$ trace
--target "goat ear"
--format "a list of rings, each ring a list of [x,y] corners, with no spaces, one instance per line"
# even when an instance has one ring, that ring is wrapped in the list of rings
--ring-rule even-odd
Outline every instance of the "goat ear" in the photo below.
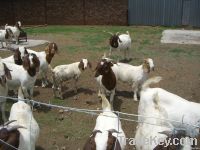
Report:
[[[4,64],[4,68],[5,74],[7,78],[7,79],[12,80],[12,77],[10,72],[11,70],[10,71],[4,63],[2,64]]]
[[[121,148],[120,144],[118,140],[115,136],[114,137],[110,131],[108,135],[107,145],[107,149],[110,149],[121,150]]]
[[[4,88],[6,84],[6,79],[5,75],[1,77],[0,79],[0,83]]]
[[[51,53],[49,51],[49,46],[50,45],[46,46],[45,50],[46,54],[47,54]]]
[[[112,67],[113,65],[113,63],[111,62],[109,62],[109,66]]]
[[[81,60],[78,66],[80,69],[84,70],[84,64],[82,60]]]
[[[28,55],[28,52],[26,47],[24,47],[24,55]]]
[[[19,48],[15,50],[14,55],[14,60],[17,61],[19,60],[20,54]]]
[[[34,54],[32,61],[33,59],[33,62],[36,68],[36,72],[39,72],[40,63],[39,58],[35,55]]]
[[[54,49],[54,53],[57,53],[58,55],[58,47],[56,43],[53,43]]]
[[[143,64],[143,68],[146,73],[149,73],[150,71],[150,67],[148,61],[145,59],[144,58]]]
[[[30,61],[28,56],[27,54],[24,58],[23,62],[23,66],[25,70],[28,70],[30,67]]]

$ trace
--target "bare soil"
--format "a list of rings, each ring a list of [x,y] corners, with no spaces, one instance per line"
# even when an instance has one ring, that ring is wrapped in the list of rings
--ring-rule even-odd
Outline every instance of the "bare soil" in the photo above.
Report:
[[[154,72],[150,72],[150,76],[159,75],[163,77],[163,81],[158,86],[183,97],[191,101],[200,102],[200,50],[198,46],[184,45],[181,46],[174,44],[167,45],[158,43],[150,44],[146,47],[144,49],[138,50],[141,45],[140,40],[142,39],[133,40],[132,59],[131,64],[140,65],[145,57],[151,57],[154,61],[156,67]],[[37,35],[30,37],[32,38],[39,39],[38,38],[56,42],[61,50],[59,54],[53,59],[52,66],[78,61],[82,58],[89,58],[91,61],[93,66],[92,70],[87,70],[83,72],[78,83],[79,90],[78,88],[77,101],[75,98],[76,95],[73,91],[73,82],[71,81],[67,82],[64,94],[65,100],[54,99],[51,87],[45,88],[38,87],[34,89],[34,99],[43,102],[79,108],[96,109],[101,109],[100,103],[98,103],[97,90],[97,85],[95,80],[93,71],[99,58],[103,55],[103,52],[91,51],[92,50],[72,52],[65,48],[66,45],[74,45],[78,44],[81,48],[82,44],[81,42],[68,39],[61,35],[43,34],[45,35]],[[40,126],[40,136],[37,145],[37,150],[53,150],[58,149],[75,150],[82,149],[85,142],[90,135],[95,125],[96,116],[70,111],[60,114],[59,110],[38,106],[34,110],[34,115]],[[114,104],[114,109],[122,112],[133,113],[137,114],[138,102],[133,101],[133,93],[130,86],[123,83],[118,83]],[[133,138],[135,134],[137,122],[122,121],[122,126],[128,138]],[[0,52],[2,57],[10,55],[10,53]],[[32,48],[36,50],[43,50],[44,46]],[[133,147],[127,143],[126,150],[133,149]],[[92,101],[96,104],[90,105],[86,102]],[[39,78],[37,85],[41,84]],[[131,119],[136,119],[138,118],[131,117]],[[108,44],[106,40],[104,44]],[[109,49],[105,49],[106,53]],[[185,51],[186,48],[189,51]]]

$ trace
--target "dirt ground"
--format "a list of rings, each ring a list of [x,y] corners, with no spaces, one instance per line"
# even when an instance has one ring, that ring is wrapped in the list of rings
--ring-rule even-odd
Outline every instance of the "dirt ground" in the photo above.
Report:
[[[131,52],[132,60],[130,63],[136,65],[140,65],[144,58],[151,57],[154,61],[155,67],[155,71],[150,73],[150,76],[161,75],[163,78],[159,86],[167,90],[183,97],[191,101],[200,102],[200,47],[196,45],[159,44],[159,39],[154,39],[155,37],[150,37],[150,44],[144,48],[140,48],[142,44],[139,38],[134,38]],[[81,50],[82,43],[60,35],[42,34],[38,35],[32,35],[31,38],[48,40],[56,42],[61,50],[59,54],[53,59],[52,66],[72,62],[78,61],[82,58],[87,58],[91,61],[93,66],[92,70],[87,70],[83,72],[78,83],[78,99],[75,101],[75,95],[73,91],[73,82],[70,81],[65,84],[66,85],[64,97],[64,100],[54,99],[51,87],[45,88],[38,87],[34,89],[34,99],[38,101],[79,108],[96,109],[101,109],[100,103],[90,105],[86,103],[89,101],[98,102],[97,93],[97,85],[95,80],[93,71],[96,65],[98,59],[102,56],[104,51],[107,52],[108,48],[102,51],[94,51],[90,50],[86,51],[77,51],[73,52],[66,49],[66,45],[79,45]],[[75,112],[69,111],[59,115],[59,110],[38,106],[34,110],[34,115],[40,126],[40,136],[37,145],[37,150],[75,150],[82,149],[85,142],[90,135],[95,125],[96,116]],[[117,85],[117,89],[114,104],[115,110],[128,113],[133,113],[137,114],[137,110],[139,102],[136,102],[132,100],[133,93],[130,86],[119,82]],[[135,134],[137,122],[122,121],[122,126],[128,138],[133,138]],[[8,52],[0,52],[2,57],[10,55]],[[43,50],[45,46],[39,46],[39,47],[32,48],[36,50]],[[127,143],[126,150],[133,149],[135,148]],[[41,85],[40,80],[37,80],[37,85]],[[151,38],[155,40],[151,45]],[[118,54],[118,52],[114,52],[114,56]],[[107,40],[102,44],[107,44]],[[132,119],[136,119],[138,118],[130,117]]]

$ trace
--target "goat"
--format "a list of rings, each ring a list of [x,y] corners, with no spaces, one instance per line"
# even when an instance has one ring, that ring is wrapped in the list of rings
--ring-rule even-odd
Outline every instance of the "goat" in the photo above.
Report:
[[[46,46],[45,51],[37,52],[33,50],[29,49],[27,49],[28,53],[33,53],[39,58],[40,62],[39,74],[42,76],[42,87],[46,87],[48,85],[47,76],[47,75],[49,68],[51,69],[50,63],[51,63],[53,56],[54,58],[55,53],[58,53],[58,47],[56,43],[52,42],[53,43],[49,43],[47,47]],[[23,47],[19,47],[19,49],[21,52],[21,53],[27,48]]]
[[[23,61],[22,66],[16,65],[17,64],[7,63],[5,61],[6,66],[11,70],[13,71],[11,72],[12,80],[7,80],[8,89],[12,90],[16,90],[20,88],[22,88],[22,90],[24,94],[25,97],[31,99],[33,95],[33,90],[35,82],[37,76],[37,72],[39,71],[40,62],[38,58],[35,54],[29,54],[25,56],[24,57]],[[18,98],[21,98],[19,94],[18,93]]]
[[[19,48],[18,48],[14,50],[14,54],[6,58],[3,58],[2,61],[5,62],[11,63],[19,65],[22,65],[23,59],[25,55],[28,55],[28,53],[26,49],[22,52],[20,52]]]
[[[12,78],[10,71],[7,66],[3,63],[2,62],[0,57],[0,96],[7,96],[8,94],[7,80],[11,80]],[[2,115],[2,118],[4,122],[6,121],[5,110],[5,108],[6,98],[1,97],[0,99],[0,103]]]
[[[186,136],[195,137],[199,134],[199,129],[190,125],[195,125],[200,126],[200,105],[199,103],[191,102],[185,99],[167,91],[161,88],[149,88],[149,85],[153,83],[157,83],[163,78],[159,77],[155,77],[148,80],[142,85],[140,103],[146,103],[146,105],[152,105],[153,102],[155,98],[155,95],[157,95],[159,100],[159,105],[165,109],[167,113],[170,120],[175,120],[183,123],[179,123],[172,121],[169,122],[176,128],[182,128],[186,130]],[[139,114],[143,114],[145,108],[139,108],[138,110]]]
[[[18,129],[18,130],[20,134],[19,142],[19,146],[18,149],[23,150],[35,150],[35,145],[37,140],[39,136],[39,129],[40,131],[38,124],[34,118],[32,111],[29,105],[22,101],[18,101],[12,105],[10,113],[9,120],[16,120],[16,122],[11,123],[14,125],[19,125],[25,127]]]
[[[121,150],[125,149],[126,143],[126,137],[124,132],[121,126],[121,123],[117,115],[111,111],[111,106],[106,97],[102,94],[98,95],[101,97],[102,101],[102,106],[103,112],[100,114],[99,115],[96,120],[96,124],[92,133],[92,134],[87,141],[84,146],[83,150],[95,150],[93,149],[100,150]]]
[[[59,96],[62,100],[63,99],[62,90],[62,82],[65,81],[72,79],[74,79],[74,81],[75,87],[74,92],[77,93],[77,82],[83,70],[84,71],[89,65],[90,69],[92,66],[90,62],[86,59],[81,59],[81,61],[79,62],[71,63],[73,64],[61,65],[57,66],[53,69],[52,70],[53,87],[54,96],[56,96],[56,91],[57,87],[59,91]]]
[[[95,77],[100,87],[99,92],[100,95],[102,93],[106,95],[106,93],[110,93],[110,101],[113,107],[113,102],[115,93],[116,83],[116,77],[111,67],[113,66],[113,63],[109,61],[105,60],[102,60],[102,61],[98,63],[95,70],[96,70],[95,75]]]
[[[164,119],[168,119],[168,113],[167,113],[165,108],[160,105],[160,103],[159,98],[157,93],[155,93],[153,101],[154,102],[150,105],[142,101],[142,98],[141,100],[138,109],[143,111],[141,115],[141,111],[138,111],[139,116],[138,117],[139,124],[138,124],[135,137],[136,147],[137,150],[158,150],[166,148],[169,149],[169,148],[176,149],[181,146],[184,149],[192,146],[190,145],[186,145],[189,143],[172,143],[173,139],[180,140],[186,139],[189,137],[185,137],[185,131],[183,130],[176,130],[171,123]],[[179,145],[182,144],[184,145]]]
[[[128,31],[126,31],[126,34],[119,34],[119,32],[115,34],[114,34],[110,32],[107,33],[111,34],[111,36],[109,40],[110,48],[109,56],[113,55],[112,54],[113,49],[119,49],[119,50],[124,52],[124,59],[128,58],[129,60],[130,54],[131,43],[131,39],[130,35]]]
[[[3,150],[14,150],[19,148],[20,138],[19,140],[20,135],[20,131],[19,133],[18,129],[23,128],[25,127],[19,125],[15,125],[11,126],[8,124],[10,124],[16,121],[17,120],[13,120],[9,121],[3,124],[3,126],[0,126],[0,149]],[[6,143],[8,144],[5,144]]]
[[[13,33],[14,38],[16,42],[16,44],[19,44],[19,38],[21,27],[21,22],[19,21],[17,22],[16,22],[15,26],[8,26],[6,23],[5,28],[6,29],[10,29]]]
[[[3,42],[5,42],[7,47],[8,44],[8,40],[9,42],[13,36],[13,33],[11,29],[6,29],[4,30],[0,30],[0,40],[2,45],[2,49],[3,47],[4,49]]]
[[[116,63],[111,60],[113,59],[107,58],[104,56],[101,61],[106,62],[104,61],[109,61],[113,62],[113,64],[112,69],[116,77],[117,82],[118,81],[122,81],[122,82],[130,84],[132,86],[134,93],[133,98],[136,102],[138,100],[137,95],[139,89],[143,82],[148,79],[149,74],[153,69],[154,71],[154,64],[152,59],[150,58],[144,59],[143,64],[138,66],[133,66],[128,64],[122,63],[116,62],[118,63]],[[101,79],[97,79],[97,81],[99,80]]]

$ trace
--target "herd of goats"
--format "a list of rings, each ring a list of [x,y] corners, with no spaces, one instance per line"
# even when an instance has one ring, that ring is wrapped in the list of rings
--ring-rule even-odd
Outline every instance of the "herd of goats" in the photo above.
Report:
[[[149,73],[154,70],[154,61],[150,58],[144,59],[143,63],[138,66],[134,66],[127,63],[117,62],[109,58],[104,55],[97,64],[95,71],[95,77],[99,87],[98,95],[102,101],[102,111],[97,118],[95,128],[83,147],[84,150],[124,150],[127,144],[127,140],[119,119],[115,112],[113,112],[113,104],[116,86],[119,81],[129,84],[132,88],[134,93],[133,98],[134,102],[139,100],[138,113],[138,123],[135,136],[135,148],[138,150],[158,150],[164,147],[176,149],[189,150],[194,148],[195,144],[191,142],[190,138],[197,138],[199,134],[200,118],[200,105],[182,98],[161,88],[150,88],[151,84],[159,83],[162,78],[158,76],[149,79]],[[77,83],[81,73],[88,68],[92,67],[91,62],[87,59],[82,59],[78,62],[56,66],[54,69],[50,65],[54,56],[58,51],[58,47],[56,43],[50,42],[44,51],[38,52],[24,47],[20,47],[14,50],[12,55],[6,58],[0,58],[0,102],[2,114],[2,118],[5,122],[0,128],[0,150],[7,150],[15,149],[26,150],[35,150],[35,145],[39,135],[39,126],[33,115],[30,104],[23,101],[19,101],[13,104],[10,111],[9,121],[7,123],[4,109],[9,90],[14,90],[18,95],[18,99],[32,99],[35,82],[39,75],[42,79],[42,87],[46,87],[49,83],[47,79],[48,72],[51,72],[54,96],[63,99],[63,83],[68,80],[74,80],[74,92],[77,93]],[[118,49],[124,53],[124,59],[130,59],[131,37],[128,31],[124,34],[114,33],[107,32],[111,34],[109,41],[110,47],[110,56],[113,50]],[[21,29],[21,23],[17,22],[15,26],[5,26],[5,30],[0,30],[0,38],[1,42],[8,42],[10,38],[14,39],[17,45]],[[166,145],[166,139],[176,139],[182,139],[183,142],[176,145]],[[155,142],[146,142],[147,139],[155,138]]]

